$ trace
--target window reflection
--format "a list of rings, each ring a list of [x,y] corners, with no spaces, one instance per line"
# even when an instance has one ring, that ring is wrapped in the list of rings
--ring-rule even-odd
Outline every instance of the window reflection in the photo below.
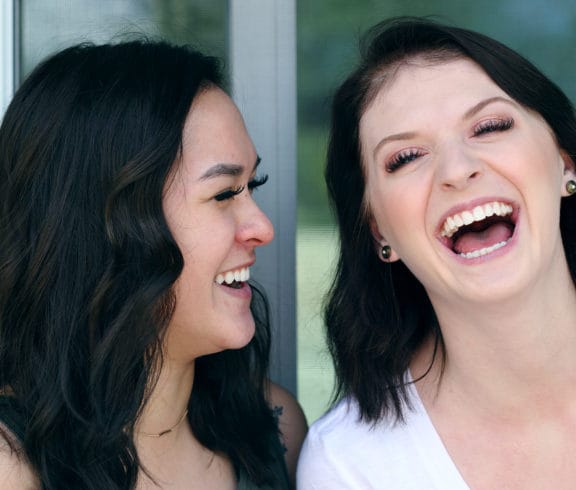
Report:
[[[179,44],[192,43],[207,53],[226,58],[227,34],[227,0],[100,0],[96,1],[90,0],[21,0],[21,75],[21,79],[42,59],[51,53],[75,43],[87,41],[99,43],[123,40],[144,35],[163,38]]]

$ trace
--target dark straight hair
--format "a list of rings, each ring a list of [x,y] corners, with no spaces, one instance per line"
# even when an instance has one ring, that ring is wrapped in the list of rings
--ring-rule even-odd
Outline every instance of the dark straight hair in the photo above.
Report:
[[[194,98],[204,90],[223,84],[218,61],[192,49],[157,41],[142,40],[97,46],[84,43],[61,51],[40,64],[22,84],[5,113],[0,132],[0,388],[19,404],[23,417],[21,450],[45,489],[132,489],[136,485],[140,464],[133,440],[134,424],[159,373],[162,339],[176,303],[171,288],[183,269],[183,258],[163,215],[162,198],[167,177],[180,158],[184,123]],[[256,322],[256,336],[245,348],[199,358],[187,417],[197,438],[207,448],[227,454],[238,471],[245,471],[255,483],[273,482],[269,441],[278,431],[263,394],[270,342],[266,303],[262,294],[255,293],[252,306]]]
[[[436,63],[465,58],[472,60],[504,91],[523,106],[541,115],[553,132],[560,148],[574,160],[576,153],[576,123],[573,106],[561,90],[524,57],[497,41],[477,32],[441,24],[424,18],[402,17],[381,22],[368,31],[362,42],[360,61],[353,73],[340,85],[333,98],[332,119],[325,177],[339,227],[340,251],[335,277],[326,301],[325,316],[328,342],[335,366],[337,380],[335,399],[349,394],[358,401],[362,419],[374,422],[390,414],[394,420],[403,420],[404,406],[409,406],[404,377],[413,355],[424,339],[432,335],[435,340],[435,354],[444,357],[444,345],[436,317],[424,288],[402,262],[383,263],[377,257],[369,224],[370,212],[365,203],[365,181],[359,137],[359,122],[365,110],[399,66],[416,58]],[[560,225],[564,247],[573,281],[576,277],[576,223],[574,199],[562,199]]]

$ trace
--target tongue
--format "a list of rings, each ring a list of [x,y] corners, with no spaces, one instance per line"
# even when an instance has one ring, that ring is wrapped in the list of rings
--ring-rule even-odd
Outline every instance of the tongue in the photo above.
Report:
[[[453,250],[457,253],[467,253],[489,247],[503,241],[507,241],[512,236],[512,226],[508,223],[502,222],[498,222],[481,231],[468,231],[459,236],[455,241],[453,245]]]

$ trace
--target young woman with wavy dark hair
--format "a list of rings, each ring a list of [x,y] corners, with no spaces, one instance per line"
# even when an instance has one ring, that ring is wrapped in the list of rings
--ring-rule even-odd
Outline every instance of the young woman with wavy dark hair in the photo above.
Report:
[[[573,106],[561,90],[521,55],[482,34],[420,18],[399,18],[379,24],[369,32],[358,68],[342,83],[334,98],[326,178],[340,228],[340,257],[325,313],[328,340],[337,373],[337,404],[310,429],[300,460],[298,476],[299,489],[389,488],[416,489],[517,489],[572,488],[576,479],[574,428],[576,424],[576,324],[576,246],[575,191],[576,122]]]
[[[19,88],[6,112],[0,130],[0,415],[5,443],[0,452],[0,487],[5,488],[79,489],[212,488],[289,488],[285,459],[294,461],[305,424],[296,402],[285,391],[266,380],[270,338],[266,303],[262,294],[247,282],[256,248],[272,240],[273,227],[252,198],[252,191],[267,180],[259,172],[259,159],[236,107],[223,90],[218,61],[189,48],[142,40],[111,45],[78,45],[62,51],[40,64]],[[271,407],[283,406],[279,422]]]

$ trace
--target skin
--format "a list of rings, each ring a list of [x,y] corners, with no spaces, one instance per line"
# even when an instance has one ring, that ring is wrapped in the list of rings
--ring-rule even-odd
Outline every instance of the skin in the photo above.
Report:
[[[379,245],[389,244],[394,252],[390,260],[403,260],[424,286],[437,313],[446,347],[446,365],[440,383],[440,366],[437,362],[430,373],[416,386],[431,419],[456,466],[471,489],[572,488],[576,473],[570,457],[575,452],[576,408],[576,336],[571,319],[576,315],[576,293],[566,262],[559,229],[559,201],[567,195],[564,184],[575,176],[572,162],[557,145],[551,131],[539,115],[517,104],[475,64],[466,58],[433,65],[418,58],[401,67],[393,79],[385,85],[361,118],[360,135],[367,183],[366,196],[372,216],[372,231]],[[446,216],[494,199],[514,203],[516,228],[506,246],[479,259],[464,260],[439,240],[439,229]],[[410,367],[414,378],[425,373],[432,360],[432,342],[427,342],[417,353]],[[508,129],[480,130],[495,122],[514,120]],[[400,153],[405,164],[391,172],[386,170]]]
[[[175,286],[176,307],[167,333],[164,350],[165,359],[160,378],[139,422],[138,431],[156,433],[176,423],[186,408],[194,379],[194,362],[197,357],[229,349],[241,348],[252,339],[255,327],[250,308],[251,291],[246,283],[239,290],[216,282],[217,275],[251,266],[255,262],[255,249],[270,242],[274,236],[272,224],[253,199],[251,188],[258,182],[257,167],[259,160],[240,113],[229,97],[218,88],[211,88],[195,98],[184,128],[182,162],[176,166],[165,190],[164,210],[170,228],[184,257],[184,269]],[[172,432],[161,438],[137,437],[137,447],[145,465],[165,489],[218,488],[236,488],[236,476],[231,464],[224,455],[212,453],[198,443],[185,421]],[[295,462],[306,431],[305,417],[294,397],[274,383],[270,383],[268,396],[271,406],[280,405],[285,407],[279,421],[284,443],[287,447],[286,460],[292,479],[295,471]],[[140,488],[157,488],[144,476]]]
[[[463,60],[443,65],[403,68],[388,90],[383,90],[361,119],[362,143],[368,180],[367,195],[378,230],[398,255],[421,281],[434,301],[453,305],[456,296],[463,301],[480,301],[514,294],[553,264],[562,261],[563,253],[558,224],[560,197],[567,179],[564,175],[565,161],[544,121],[515,102],[471,62]],[[496,258],[493,254],[480,262],[461,263],[438,241],[438,225],[449,210],[470,208],[472,203],[495,199],[510,200],[519,206],[518,244]],[[514,127],[508,131],[487,133],[474,137],[474,128],[487,121],[508,119],[514,118]],[[397,154],[408,150],[419,151],[419,156],[392,173],[385,172],[386,163]],[[500,97],[469,118],[465,114],[478,104],[494,97]],[[406,134],[397,140],[380,141]],[[521,239],[530,234],[530,240]]]
[[[171,231],[184,257],[184,268],[175,285],[176,307],[168,328],[163,349],[164,361],[157,383],[137,423],[135,441],[141,461],[156,483],[141,471],[137,489],[236,489],[236,473],[227,457],[204,448],[195,438],[186,420],[178,423],[186,409],[194,381],[195,358],[224,350],[241,348],[252,339],[255,327],[250,308],[251,293],[247,283],[237,290],[217,283],[216,278],[220,274],[250,266],[255,262],[255,249],[270,242],[274,234],[272,224],[255,202],[249,189],[255,183],[258,158],[239,111],[229,97],[220,89],[210,88],[195,97],[184,127],[182,158],[175,164],[164,191],[164,212]],[[290,475],[294,480],[295,462],[307,428],[303,413],[292,395],[271,382],[267,391],[271,406],[283,406],[283,412],[278,422],[287,449],[286,460]],[[7,447],[0,447],[0,486],[7,489],[38,488],[38,482],[27,464]],[[174,426],[173,431],[159,438],[149,437],[143,433],[157,433]]]
[[[255,260],[255,249],[270,242],[273,237],[273,226],[256,204],[248,190],[248,184],[255,176],[257,155],[237,108],[226,94],[217,88],[211,88],[196,96],[184,127],[182,159],[176,165],[165,189],[164,210],[169,226],[184,257],[184,269],[175,286],[176,306],[166,337],[164,349],[165,358],[160,378],[139,422],[137,432],[156,433],[175,424],[185,411],[194,380],[194,360],[200,356],[246,345],[254,334],[254,321],[250,311],[250,293],[247,285],[238,291],[215,282],[218,274],[252,265]],[[158,439],[141,436],[137,438],[137,447],[145,465],[164,488],[234,488],[235,476],[231,464],[224,455],[212,453],[199,445],[186,421],[172,432]],[[219,200],[218,196],[244,186],[244,191],[227,199]],[[153,483],[144,477],[140,488],[153,488]]]
[[[0,442],[0,488],[7,490],[34,490],[40,487],[38,480],[28,465],[23,460],[21,456],[11,449],[6,441]],[[9,432],[6,432],[6,429],[3,425],[2,428],[7,436],[11,437]],[[17,448],[17,443],[12,437],[11,441]]]
[[[257,154],[247,133],[241,116],[231,100],[220,89],[212,88],[195,99],[184,129],[182,162],[176,165],[165,192],[164,209],[168,223],[184,257],[184,269],[175,286],[176,307],[170,326],[166,350],[174,360],[186,362],[200,356],[231,348],[240,348],[247,344],[254,334],[254,322],[250,309],[250,290],[246,284],[240,291],[215,283],[217,274],[250,266],[255,262],[255,249],[270,242],[273,237],[273,226],[252,198],[247,186],[256,176]],[[238,195],[219,201],[215,198],[223,193],[243,186],[245,190]],[[225,164],[226,172],[217,172],[220,164]]]
[[[271,407],[281,407],[281,413],[279,417],[279,428],[281,435],[283,444],[286,449],[285,460],[292,488],[296,488],[296,472],[299,453],[307,432],[308,428],[305,416],[302,409],[293,395],[282,387],[270,381],[267,397]]]

